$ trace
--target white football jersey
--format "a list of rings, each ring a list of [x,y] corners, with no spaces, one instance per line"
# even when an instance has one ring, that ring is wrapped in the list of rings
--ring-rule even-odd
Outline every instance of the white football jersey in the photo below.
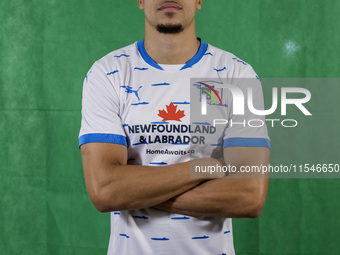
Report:
[[[187,161],[192,158],[222,155],[223,148],[230,146],[249,146],[270,147],[266,126],[256,126],[230,125],[231,121],[242,124],[244,120],[265,118],[253,115],[245,106],[245,114],[241,116],[231,113],[232,101],[229,92],[214,88],[217,79],[258,78],[251,66],[227,52],[202,42],[195,56],[184,65],[159,65],[146,53],[143,40],[110,53],[95,63],[88,73],[84,81],[83,92],[81,129],[79,136],[79,146],[86,143],[99,142],[122,144],[128,147],[128,164],[135,165],[163,166]],[[197,254],[208,255],[234,254],[231,218],[195,217],[165,212],[151,208],[137,210],[128,210],[111,212],[111,233],[108,254],[150,255]],[[223,114],[230,123],[223,127],[214,128],[211,122],[200,119],[191,119],[190,112],[191,101],[196,92],[198,100],[204,92],[208,93],[208,106],[225,109]],[[255,87],[256,105],[263,108],[262,86],[259,81]],[[202,83],[193,82],[191,78],[201,79]]]

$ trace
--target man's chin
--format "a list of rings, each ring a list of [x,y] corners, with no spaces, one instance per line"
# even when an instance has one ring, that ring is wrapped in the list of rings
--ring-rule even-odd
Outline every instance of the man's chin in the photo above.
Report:
[[[155,26],[158,32],[166,34],[176,34],[181,33],[184,29],[183,25],[181,24],[159,24]]]

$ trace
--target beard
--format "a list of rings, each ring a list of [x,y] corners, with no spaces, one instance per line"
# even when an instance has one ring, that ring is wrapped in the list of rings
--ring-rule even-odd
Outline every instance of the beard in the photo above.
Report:
[[[158,32],[166,34],[177,34],[183,31],[184,29],[182,25],[183,24],[159,24],[155,26]]]
[[[184,30],[184,26],[183,28],[182,24],[158,24],[156,27],[156,28],[159,33],[166,34],[177,34],[183,31]],[[171,12],[165,14],[170,18],[173,16],[173,13]]]
[[[170,34],[177,34],[183,31],[184,29],[183,25],[179,23],[177,24],[160,24],[156,25],[156,28],[159,33]],[[168,12],[164,14],[169,17],[167,18],[172,18],[175,14],[172,12]]]

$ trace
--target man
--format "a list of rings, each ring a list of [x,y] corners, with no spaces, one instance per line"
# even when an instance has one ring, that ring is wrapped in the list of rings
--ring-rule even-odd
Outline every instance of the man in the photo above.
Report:
[[[256,74],[249,65],[230,54],[205,43],[201,39],[197,39],[195,27],[195,11],[201,9],[203,0],[138,0],[138,6],[145,12],[145,39],[122,49],[112,52],[95,63],[88,73],[84,81],[82,120],[79,142],[81,148],[86,185],[91,199],[96,208],[102,212],[111,212],[111,233],[108,254],[148,254],[234,254],[231,220],[234,217],[259,217],[266,199],[268,180],[264,178],[219,178],[220,174],[210,175],[201,175],[197,178],[190,178],[190,166],[222,165],[219,160],[212,158],[213,148],[201,143],[202,150],[190,161],[190,145],[183,135],[190,135],[190,78],[200,77],[217,78],[255,78]],[[231,127],[219,138],[224,140],[223,145],[215,148],[223,153],[224,163],[239,167],[245,165],[266,165],[269,161],[269,142],[265,126],[244,132]]]

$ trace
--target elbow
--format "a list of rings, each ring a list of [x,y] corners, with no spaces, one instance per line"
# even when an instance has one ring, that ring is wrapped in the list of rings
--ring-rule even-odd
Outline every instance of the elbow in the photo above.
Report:
[[[244,197],[243,199],[239,199],[237,203],[235,205],[234,209],[230,210],[230,206],[226,206],[220,207],[215,211],[218,212],[219,217],[232,218],[256,218],[260,216],[262,212],[265,202],[265,198],[256,198],[252,195],[253,196]]]
[[[247,190],[247,191],[243,192],[242,196],[240,196],[234,213],[234,217],[239,218],[258,218],[261,214],[263,210],[265,204],[267,192],[267,189],[265,189],[261,187],[251,187],[253,188]]]
[[[109,204],[108,206],[108,201],[102,196],[100,192],[89,192],[90,200],[91,198],[92,203],[96,209],[97,210],[100,212],[105,213],[110,211]]]
[[[101,212],[102,213],[106,213],[111,211],[115,211],[113,210],[111,210],[110,207],[104,199],[97,198],[95,199],[91,199],[93,204],[97,211]]]
[[[107,212],[123,210],[126,208],[124,201],[118,196],[111,196],[106,192],[105,188],[100,188],[102,189],[98,189],[94,192],[89,193],[91,200],[93,204],[96,209],[97,210],[102,213],[107,213]]]
[[[261,214],[263,210],[266,200],[268,188],[268,180],[266,179],[260,179],[261,182],[256,184],[256,185],[251,187],[247,192],[248,194],[246,199],[248,204],[247,208],[248,208],[247,214],[246,218],[258,218]]]
[[[252,207],[247,213],[247,218],[256,218],[260,216],[262,212],[263,208],[263,205],[261,204],[257,204],[253,206]]]
[[[247,207],[248,209],[246,213],[246,217],[249,218],[256,218],[260,216],[263,210],[263,208],[265,204],[266,198],[266,194],[261,194],[259,191],[258,193],[254,193],[250,198],[251,198],[251,201],[248,200],[248,204],[249,206]]]

